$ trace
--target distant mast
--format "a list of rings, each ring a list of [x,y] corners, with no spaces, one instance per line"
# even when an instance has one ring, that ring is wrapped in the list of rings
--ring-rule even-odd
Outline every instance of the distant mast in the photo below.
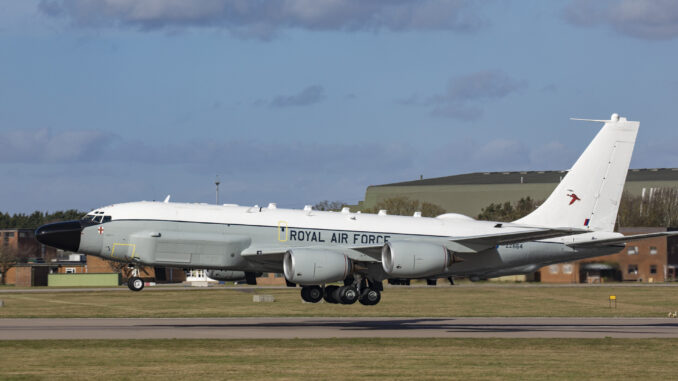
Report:
[[[219,177],[217,174],[215,182],[216,190],[216,205],[219,205],[219,186],[220,184]]]

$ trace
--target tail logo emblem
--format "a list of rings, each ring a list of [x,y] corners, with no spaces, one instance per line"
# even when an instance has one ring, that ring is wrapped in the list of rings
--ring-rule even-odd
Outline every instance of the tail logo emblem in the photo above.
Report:
[[[572,193],[568,194],[566,196],[571,198],[569,205],[571,205],[575,203],[577,201],[581,201],[581,199],[571,190],[567,190]]]

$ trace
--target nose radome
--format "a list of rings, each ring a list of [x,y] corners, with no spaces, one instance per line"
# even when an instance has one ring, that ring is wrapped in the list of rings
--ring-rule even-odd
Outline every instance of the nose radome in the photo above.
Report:
[[[75,252],[79,251],[80,240],[82,231],[82,227],[79,221],[64,221],[66,222],[61,222],[44,225],[38,228],[35,232],[36,239],[43,244],[68,251]]]

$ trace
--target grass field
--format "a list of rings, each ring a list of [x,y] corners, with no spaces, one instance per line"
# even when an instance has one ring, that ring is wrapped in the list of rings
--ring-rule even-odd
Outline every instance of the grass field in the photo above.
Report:
[[[574,339],[555,340],[539,339],[319,339],[315,340],[187,340],[27,341],[0,342],[0,379],[65,379],[72,380],[99,379],[314,379],[444,379],[673,379],[675,375],[674,361],[678,356],[678,340]]]
[[[517,287],[488,285],[474,285],[469,287],[390,287],[385,290],[381,303],[377,306],[317,304],[301,303],[298,289],[268,289],[242,288],[237,290],[217,289],[169,290],[133,292],[123,289],[116,291],[27,293],[0,293],[5,306],[0,309],[0,318],[19,317],[240,317],[253,316],[331,316],[436,317],[465,316],[580,317],[665,317],[669,311],[678,311],[678,287],[641,287],[606,286],[602,287],[556,287],[534,286]],[[255,293],[275,295],[275,303],[252,303],[252,297]],[[609,295],[617,295],[617,309],[609,308]]]

